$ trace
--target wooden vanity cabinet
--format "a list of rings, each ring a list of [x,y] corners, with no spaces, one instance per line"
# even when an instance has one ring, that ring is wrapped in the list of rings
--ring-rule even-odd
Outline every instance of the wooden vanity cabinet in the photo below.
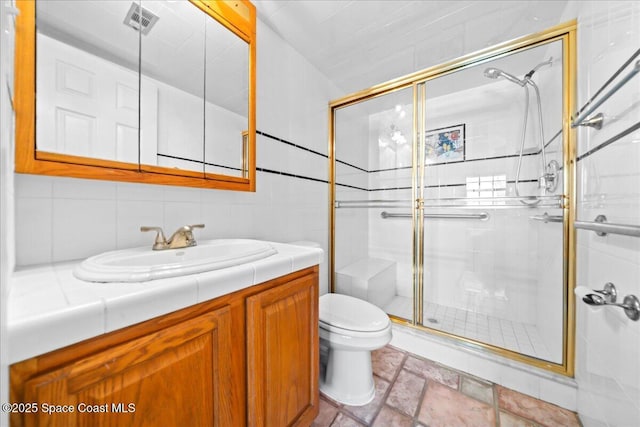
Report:
[[[10,369],[10,401],[33,411],[10,413],[11,426],[88,426],[200,426],[232,427],[239,426],[309,426],[318,413],[318,269],[312,267],[203,303],[12,365]]]
[[[247,298],[247,313],[248,409],[248,425],[255,427],[282,426],[309,426],[316,417],[318,410],[318,371],[319,367],[318,330],[318,295],[317,276],[305,276],[290,281],[284,286],[276,286]]]

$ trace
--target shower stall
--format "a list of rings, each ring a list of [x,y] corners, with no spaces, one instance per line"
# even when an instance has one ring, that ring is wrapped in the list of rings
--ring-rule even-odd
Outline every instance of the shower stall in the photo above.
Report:
[[[473,346],[559,373],[573,375],[573,326],[574,236],[568,225],[573,214],[573,134],[568,124],[573,105],[575,26],[566,24],[382,84],[331,103],[330,139],[331,249],[331,290],[364,299],[382,308],[397,323],[456,340],[462,346]]]

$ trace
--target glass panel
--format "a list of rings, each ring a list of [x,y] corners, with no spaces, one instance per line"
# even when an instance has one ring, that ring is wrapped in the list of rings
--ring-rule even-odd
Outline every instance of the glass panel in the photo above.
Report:
[[[246,177],[247,142],[245,136],[248,131],[249,87],[249,45],[215,20],[209,18],[206,25],[206,99],[205,122],[205,171],[209,173]]]
[[[172,2],[143,0],[143,16],[158,16],[158,21],[141,37],[141,142],[140,159],[142,165],[161,166],[182,170],[204,172],[204,102],[205,60],[205,23],[209,16],[187,1]]]
[[[335,210],[335,291],[366,300],[380,307],[388,313],[411,321],[413,310],[413,275],[412,258],[413,236],[412,212],[413,88],[405,88],[337,110],[334,117],[336,172],[336,199],[340,207]],[[399,217],[382,217],[383,212],[403,215]]]
[[[36,6],[37,45],[36,88],[36,138],[37,150],[46,152],[133,163],[138,164],[138,77],[139,33],[122,23],[131,6],[131,2],[80,1],[37,1]]]
[[[556,41],[427,81],[425,111],[425,143],[424,302],[423,325],[459,336],[556,363],[562,363],[564,289],[562,221],[545,223],[534,218],[545,213],[562,218],[563,211],[558,207],[557,196],[562,195],[562,174],[552,174],[562,162],[562,41]],[[535,196],[531,199],[523,200],[523,196]]]

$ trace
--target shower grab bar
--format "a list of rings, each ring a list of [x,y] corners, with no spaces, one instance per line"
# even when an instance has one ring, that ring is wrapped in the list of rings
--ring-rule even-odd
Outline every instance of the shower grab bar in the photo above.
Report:
[[[529,218],[536,221],[540,221],[546,223],[552,222],[557,223],[561,223],[564,221],[564,217],[561,215],[549,215],[546,211],[544,214],[531,216]]]
[[[439,214],[427,213],[423,214],[423,218],[436,219],[470,219],[489,220],[489,213],[484,212],[477,214]],[[383,211],[380,215],[383,219],[392,218],[412,218],[413,214],[403,213],[390,213]]]
[[[589,126],[596,127],[597,129],[601,128],[603,120],[603,116],[599,114],[591,119],[587,120],[586,118],[598,108],[603,103],[623,86],[640,71],[640,60],[635,62],[635,63],[631,71],[598,100],[596,101],[587,109],[581,114],[571,123],[571,127],[574,128],[578,126]]]
[[[595,219],[595,221],[574,221],[574,227],[577,229],[583,229],[593,231],[599,236],[605,236],[610,233],[636,237],[640,237],[640,226],[634,225],[610,223],[606,223],[607,219],[605,215],[598,215]]]

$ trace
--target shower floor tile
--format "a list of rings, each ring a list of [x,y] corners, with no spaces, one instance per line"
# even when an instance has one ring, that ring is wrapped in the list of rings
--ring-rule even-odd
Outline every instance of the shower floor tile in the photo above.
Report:
[[[535,325],[526,324],[470,311],[424,301],[424,315],[423,324],[428,327],[472,339],[545,360],[553,361],[551,355]],[[411,319],[413,311],[412,298],[397,296],[383,308],[388,314],[405,319]]]
[[[536,427],[544,425],[561,425],[565,427],[579,427],[580,423],[575,413],[471,376],[390,346],[373,352],[372,359],[377,361],[373,366],[376,394],[374,401],[362,407],[346,406],[320,395],[320,412],[312,427],[364,426],[369,427],[439,426],[448,427],[476,426],[489,427],[505,426],[522,427]]]

